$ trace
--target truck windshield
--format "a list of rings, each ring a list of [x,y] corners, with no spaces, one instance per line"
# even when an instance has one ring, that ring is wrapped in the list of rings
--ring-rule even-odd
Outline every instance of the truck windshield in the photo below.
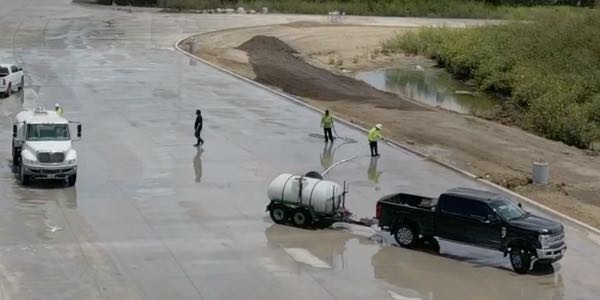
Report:
[[[501,200],[495,200],[490,203],[491,206],[501,218],[508,221],[509,220],[518,219],[523,217],[528,214],[522,209],[511,201],[503,199]]]
[[[68,124],[29,124],[27,130],[27,140],[34,141],[64,141],[70,139],[69,135],[69,131]]]

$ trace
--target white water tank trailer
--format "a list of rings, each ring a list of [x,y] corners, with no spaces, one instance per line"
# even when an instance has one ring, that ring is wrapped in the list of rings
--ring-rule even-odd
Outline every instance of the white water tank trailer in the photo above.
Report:
[[[268,190],[268,197],[270,202],[267,208],[273,221],[280,224],[290,222],[294,225],[300,227],[310,226],[319,223],[328,225],[341,219],[345,211],[344,204],[346,189],[334,182],[318,178],[288,174],[281,174],[274,179],[269,185]]]

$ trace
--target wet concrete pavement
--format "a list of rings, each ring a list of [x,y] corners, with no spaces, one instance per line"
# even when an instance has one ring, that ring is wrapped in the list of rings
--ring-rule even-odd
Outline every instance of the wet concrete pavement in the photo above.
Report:
[[[567,225],[569,249],[565,258],[551,269],[522,277],[510,271],[509,261],[497,253],[443,242],[440,256],[391,246],[391,237],[357,226],[315,231],[301,230],[272,224],[264,210],[267,203],[266,185],[281,172],[303,173],[312,170],[322,171],[326,165],[362,151],[358,158],[334,169],[328,178],[351,183],[347,206],[360,217],[372,217],[378,196],[401,191],[433,195],[455,186],[477,186],[473,181],[400,150],[381,144],[382,158],[371,162],[363,133],[338,125],[337,133],[358,141],[329,150],[310,133],[320,133],[318,114],[198,63],[173,50],[174,41],[188,34],[225,28],[304,20],[322,20],[326,17],[162,14],[149,9],[137,9],[132,13],[101,7],[75,5],[66,0],[0,0],[1,60],[22,63],[27,74],[25,91],[0,101],[0,157],[4,158],[0,175],[0,288],[4,299],[430,299],[599,299],[600,287],[596,282],[600,271],[600,238],[578,227]],[[49,184],[26,188],[19,185],[11,171],[9,159],[11,119],[21,107],[53,106],[56,101],[64,106],[67,118],[83,122],[83,140],[75,145],[79,153],[79,180],[75,189]],[[193,125],[195,108],[203,109],[205,146],[200,150],[194,147]],[[388,24],[429,24],[437,20],[354,18],[357,23],[373,21]]]

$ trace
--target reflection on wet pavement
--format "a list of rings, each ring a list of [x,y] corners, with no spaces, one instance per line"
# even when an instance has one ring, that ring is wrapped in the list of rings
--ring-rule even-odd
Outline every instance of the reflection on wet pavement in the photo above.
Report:
[[[378,190],[380,189],[379,185],[379,179],[382,172],[378,171],[377,168],[378,161],[379,157],[371,157],[369,165],[367,172],[369,181],[371,181],[374,185],[375,183],[375,189]]]
[[[309,231],[281,225],[273,225],[266,229],[265,234],[269,243],[285,249],[291,249],[291,260],[308,268],[328,268],[339,277],[353,277],[362,274],[366,281],[369,276],[364,267],[371,270],[373,278],[377,279],[380,286],[394,299],[484,299],[488,300],[503,299],[572,299],[565,296],[562,274],[552,272],[544,272],[521,276],[506,270],[496,268],[483,262],[477,264],[444,255],[438,255],[416,250],[411,250],[374,242],[364,235],[357,235],[344,231]],[[366,266],[357,263],[353,257],[366,256],[370,257],[370,265]],[[487,253],[475,249],[473,255],[485,258]],[[446,248],[453,248],[457,246],[449,243],[443,243]],[[502,256],[501,252],[493,255]],[[451,249],[451,253],[457,249]]]
[[[333,151],[334,147],[334,143],[324,143],[324,146],[323,151],[320,157],[321,165],[323,169],[323,170],[327,170],[333,164],[334,160]]]
[[[204,151],[205,150],[201,147],[197,147],[197,149],[193,162],[195,174],[195,182],[201,182],[202,174],[202,160],[201,156]]]

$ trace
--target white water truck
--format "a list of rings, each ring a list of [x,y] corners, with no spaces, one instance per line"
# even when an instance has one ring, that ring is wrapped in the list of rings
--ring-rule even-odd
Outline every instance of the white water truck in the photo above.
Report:
[[[365,225],[370,225],[368,220],[355,221],[350,219],[352,215],[345,207],[345,196],[348,191],[346,183],[341,186],[334,182],[322,179],[322,176],[316,172],[310,172],[303,176],[288,174],[282,174],[276,177],[270,184],[268,188],[268,197],[270,201],[266,209],[270,214],[271,219],[278,224],[290,224],[297,227],[317,227],[322,228],[330,226],[336,222],[347,222]]]

